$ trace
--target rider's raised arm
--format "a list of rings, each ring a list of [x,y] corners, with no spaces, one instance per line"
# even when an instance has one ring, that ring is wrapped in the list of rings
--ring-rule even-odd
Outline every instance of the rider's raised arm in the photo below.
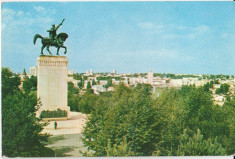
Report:
[[[59,25],[55,27],[55,31],[56,30],[63,24],[60,23]]]
[[[62,25],[65,19],[61,20],[63,21],[54,29],[56,30]]]

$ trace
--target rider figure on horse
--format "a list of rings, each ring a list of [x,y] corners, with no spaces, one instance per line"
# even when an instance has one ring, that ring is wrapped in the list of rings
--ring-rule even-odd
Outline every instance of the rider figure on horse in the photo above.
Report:
[[[63,19],[61,23],[57,26],[55,28],[55,24],[53,24],[51,29],[46,31],[49,32],[49,38],[51,41],[52,43],[55,39],[57,34],[56,33],[57,29],[62,25],[65,19]]]

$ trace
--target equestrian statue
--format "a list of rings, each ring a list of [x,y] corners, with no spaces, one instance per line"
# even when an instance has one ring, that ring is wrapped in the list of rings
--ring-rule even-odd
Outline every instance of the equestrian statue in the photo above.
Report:
[[[34,40],[33,41],[34,45],[36,44],[36,40],[39,38],[43,39],[41,41],[42,45],[41,50],[41,55],[45,55],[43,54],[43,50],[46,46],[47,51],[52,55],[51,51],[49,49],[50,46],[53,46],[57,48],[57,54],[59,57],[59,52],[60,48],[64,48],[65,49],[64,54],[68,53],[67,52],[67,47],[64,46],[64,43],[68,37],[68,35],[67,34],[62,32],[57,35],[56,32],[58,28],[62,25],[65,19],[63,19],[61,23],[57,26],[54,25],[56,24],[53,24],[51,29],[46,31],[49,32],[49,38],[47,37],[43,37],[39,34],[37,34],[34,36]]]

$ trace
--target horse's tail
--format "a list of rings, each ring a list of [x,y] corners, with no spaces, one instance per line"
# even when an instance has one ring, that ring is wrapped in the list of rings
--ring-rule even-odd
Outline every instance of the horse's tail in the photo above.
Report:
[[[40,34],[36,34],[34,37],[34,38],[33,42],[35,46],[37,38],[39,38],[43,39],[43,38]]]

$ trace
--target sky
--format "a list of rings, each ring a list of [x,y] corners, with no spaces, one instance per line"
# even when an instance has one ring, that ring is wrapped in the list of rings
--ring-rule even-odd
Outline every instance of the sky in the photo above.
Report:
[[[2,4],[1,9],[1,61],[2,67],[8,67],[14,72],[23,72],[24,67],[29,74],[29,68],[36,65],[37,58],[40,54],[42,44],[40,39],[37,40],[36,45],[33,44],[33,38],[35,34],[39,34],[45,37],[49,36],[47,30],[50,29],[52,24],[58,25],[65,17],[63,25],[57,30],[57,34],[61,32],[66,32],[69,36],[64,44],[68,49],[67,55],[68,61],[68,69],[80,73],[85,72],[91,69],[95,72],[111,72],[115,69],[119,73],[143,73],[151,71],[155,73],[174,73],[197,74],[220,74],[235,75],[235,2],[7,2]],[[52,47],[50,49],[55,56],[56,49]],[[60,51],[60,55],[63,56],[63,47]],[[46,48],[43,53],[48,55]]]

